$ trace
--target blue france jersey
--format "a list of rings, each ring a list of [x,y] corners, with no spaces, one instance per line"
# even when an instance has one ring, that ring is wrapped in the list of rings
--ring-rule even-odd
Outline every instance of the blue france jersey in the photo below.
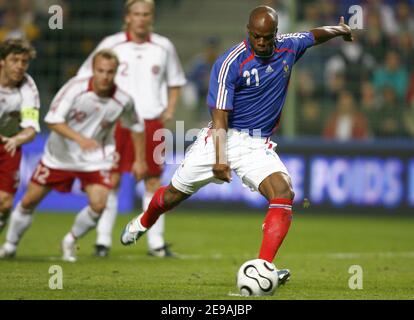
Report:
[[[314,44],[314,36],[310,31],[297,33],[280,35],[275,42],[275,50],[272,57],[265,60],[255,56],[247,40],[233,47],[216,61],[211,72],[209,91],[207,101],[209,108],[214,109],[229,110],[229,128],[241,130],[248,130],[251,135],[256,134],[252,130],[260,130],[262,137],[269,137],[278,125],[286,97],[288,84],[293,66],[308,48]]]

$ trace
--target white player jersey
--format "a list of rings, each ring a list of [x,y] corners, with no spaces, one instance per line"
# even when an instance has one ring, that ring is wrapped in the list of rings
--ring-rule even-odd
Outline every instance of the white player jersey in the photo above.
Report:
[[[38,111],[40,107],[39,93],[35,83],[27,73],[19,86],[13,88],[0,86],[0,135],[8,137],[14,136],[23,128],[33,127],[38,133],[40,129],[38,118]]]
[[[99,97],[92,89],[92,78],[73,78],[60,90],[53,100],[49,111],[45,118],[45,122],[51,124],[66,123],[70,128],[88,138],[94,139],[100,143],[102,148],[92,151],[85,151],[74,141],[52,131],[47,141],[42,161],[48,167],[56,169],[87,172],[111,169],[114,161],[115,151],[114,131],[116,122],[120,119],[123,126],[137,132],[143,132],[144,127],[135,110],[132,99],[127,93],[116,87],[111,97]]]
[[[133,97],[135,105],[140,115],[144,119],[154,119],[158,118],[167,106],[167,87],[179,87],[185,85],[186,81],[185,76],[173,44],[166,38],[152,32],[148,41],[142,44],[138,44],[130,40],[129,35],[125,32],[120,32],[111,36],[105,38],[97,47],[80,68],[78,72],[78,77],[89,76],[92,74],[92,59],[94,54],[101,49],[112,49],[117,55],[120,61],[120,65],[116,79],[116,83]]]

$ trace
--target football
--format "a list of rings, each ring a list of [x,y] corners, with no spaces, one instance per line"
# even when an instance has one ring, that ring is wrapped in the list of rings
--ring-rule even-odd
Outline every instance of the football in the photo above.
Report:
[[[244,296],[257,296],[272,295],[275,291],[277,287],[278,283],[278,275],[277,270],[274,264],[261,259],[254,259],[246,262],[241,266],[237,274],[237,286],[240,290],[240,294]]]

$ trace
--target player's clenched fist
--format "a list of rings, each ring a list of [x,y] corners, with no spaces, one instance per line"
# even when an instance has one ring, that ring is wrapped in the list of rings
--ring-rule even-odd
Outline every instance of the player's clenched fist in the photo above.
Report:
[[[227,182],[231,182],[232,178],[231,177],[231,171],[230,167],[226,164],[215,164],[213,167],[213,171],[214,177],[220,180]]]

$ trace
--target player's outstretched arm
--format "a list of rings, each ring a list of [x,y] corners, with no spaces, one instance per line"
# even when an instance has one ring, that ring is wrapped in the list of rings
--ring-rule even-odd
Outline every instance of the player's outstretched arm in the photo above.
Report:
[[[101,148],[101,146],[96,140],[88,138],[80,134],[74,130],[65,123],[48,123],[48,126],[50,130],[52,130],[66,138],[74,141],[79,144],[80,147],[85,151],[91,151],[96,149]]]
[[[339,36],[343,36],[344,41],[353,41],[352,31],[350,27],[344,22],[344,17],[341,15],[339,23],[337,26],[324,26],[309,30],[314,35],[315,41],[314,46],[325,42],[331,39]]]

